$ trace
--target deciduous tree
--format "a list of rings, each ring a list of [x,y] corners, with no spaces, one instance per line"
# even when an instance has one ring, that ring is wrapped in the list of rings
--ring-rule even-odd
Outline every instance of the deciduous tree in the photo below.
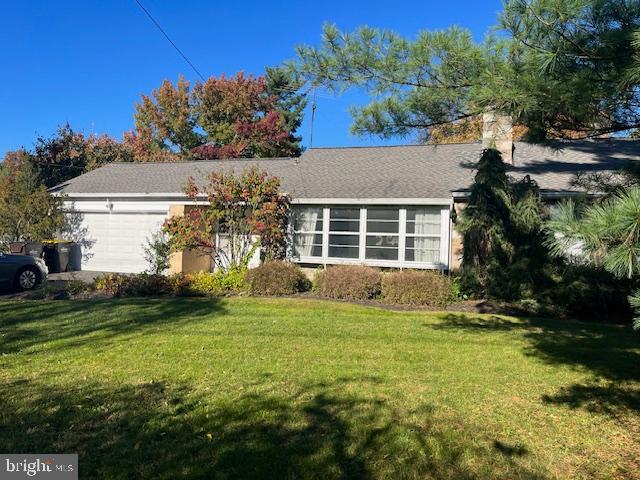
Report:
[[[108,135],[87,135],[73,130],[69,123],[60,126],[55,134],[51,137],[38,137],[32,151],[25,151],[26,159],[32,166],[39,181],[49,188],[56,186],[72,178],[114,161],[132,161],[131,151]]]
[[[135,130],[126,137],[126,142],[134,151],[137,157],[154,160],[175,160],[181,158],[210,159],[236,157],[298,156],[301,152],[300,137],[294,136],[301,123],[305,100],[304,96],[298,93],[291,76],[281,69],[267,69],[266,76],[254,77],[240,73],[233,77],[211,77],[205,82],[198,82],[191,88],[190,83],[182,78],[175,85],[167,80],[149,96],[143,96],[142,101],[136,105]]]
[[[39,181],[37,174],[24,152],[8,154],[0,166],[0,246],[12,241],[33,240],[38,241],[53,237],[57,230],[63,226],[64,220],[61,208],[61,199],[50,195],[47,190]]]
[[[208,183],[203,186],[199,185],[194,178],[190,178],[184,190],[186,195],[200,207],[191,210],[186,215],[173,217],[165,222],[164,229],[170,236],[171,247],[175,251],[189,249],[210,255],[216,266],[225,270],[246,268],[248,262],[258,246],[263,247],[263,257],[267,259],[283,258],[285,253],[287,220],[289,209],[289,199],[279,191],[279,179],[253,168],[245,171],[239,176],[229,173],[212,172],[209,176]],[[216,243],[216,233],[224,234],[224,244]]]

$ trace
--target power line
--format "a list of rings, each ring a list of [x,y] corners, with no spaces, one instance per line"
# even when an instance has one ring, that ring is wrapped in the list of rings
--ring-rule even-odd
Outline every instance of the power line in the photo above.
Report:
[[[169,42],[188,64],[201,79],[204,82],[206,82],[205,78],[188,58],[172,40],[169,36],[161,26],[139,0],[134,0],[153,23]]]

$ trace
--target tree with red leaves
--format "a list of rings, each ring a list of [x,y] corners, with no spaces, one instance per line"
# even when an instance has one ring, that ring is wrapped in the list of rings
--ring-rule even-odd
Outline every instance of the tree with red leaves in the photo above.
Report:
[[[191,177],[184,189],[185,195],[200,207],[190,210],[186,215],[173,217],[165,222],[164,231],[168,233],[173,251],[192,250],[211,256],[216,266],[225,270],[246,268],[248,262],[257,248],[261,246],[263,259],[280,259],[285,257],[287,222],[289,207],[289,198],[279,191],[280,183],[277,178],[255,168],[244,171],[240,176],[229,173],[211,172],[207,186],[200,186]],[[223,246],[215,240],[221,237],[215,233],[224,235],[225,241]]]
[[[191,88],[190,83],[181,77],[175,85],[167,80],[149,96],[144,95],[141,102],[136,104],[135,130],[125,136],[125,142],[134,153],[135,158],[150,161],[173,161],[187,158],[194,159],[209,159],[249,157],[297,156],[301,153],[300,138],[294,135],[300,126],[306,101],[304,95],[297,93],[292,78],[282,69],[268,69],[265,76],[256,77],[239,73],[233,77],[212,77],[203,83],[198,82]]]

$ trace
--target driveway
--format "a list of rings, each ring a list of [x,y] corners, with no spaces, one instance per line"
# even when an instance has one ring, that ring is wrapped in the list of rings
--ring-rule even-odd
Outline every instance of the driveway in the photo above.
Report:
[[[105,273],[106,272],[92,271],[78,271],[74,272],[69,272],[50,274],[48,275],[47,280],[48,284],[52,286],[56,286],[72,280],[79,280],[88,283],[93,283],[96,277]],[[5,288],[0,288],[0,300],[12,298],[21,298],[22,296],[20,292],[16,292]]]
[[[53,273],[48,275],[48,281],[58,282],[65,281],[75,280],[79,280],[83,281],[87,283],[91,283],[99,276],[105,274],[105,272],[95,271],[78,271],[74,272]]]

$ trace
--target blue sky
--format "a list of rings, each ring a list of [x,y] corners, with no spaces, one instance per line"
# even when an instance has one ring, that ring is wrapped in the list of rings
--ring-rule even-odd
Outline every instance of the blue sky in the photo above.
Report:
[[[0,77],[0,154],[22,146],[31,147],[37,135],[51,136],[58,124],[69,121],[73,128],[88,133],[107,133],[120,139],[123,132],[132,128],[134,105],[142,93],[148,93],[165,79],[175,80],[180,74],[191,80],[197,79],[194,73],[143,13],[134,0],[53,2],[34,0],[3,4],[3,27],[0,31],[0,61],[3,73]],[[342,29],[352,30],[361,25],[390,28],[412,39],[419,30],[444,28],[453,24],[469,28],[479,40],[494,23],[501,8],[501,0],[337,1],[316,2],[302,1],[177,1],[141,0],[146,7],[204,75],[234,74],[237,70],[260,75],[266,66],[277,65],[294,56],[294,46],[301,43],[318,44],[323,23],[332,22]],[[412,139],[394,139],[384,142],[374,137],[355,137],[349,133],[350,119],[347,107],[367,101],[359,92],[349,92],[337,98],[318,98],[313,146],[337,146],[408,142]],[[309,138],[309,114],[301,130],[306,146]]]

